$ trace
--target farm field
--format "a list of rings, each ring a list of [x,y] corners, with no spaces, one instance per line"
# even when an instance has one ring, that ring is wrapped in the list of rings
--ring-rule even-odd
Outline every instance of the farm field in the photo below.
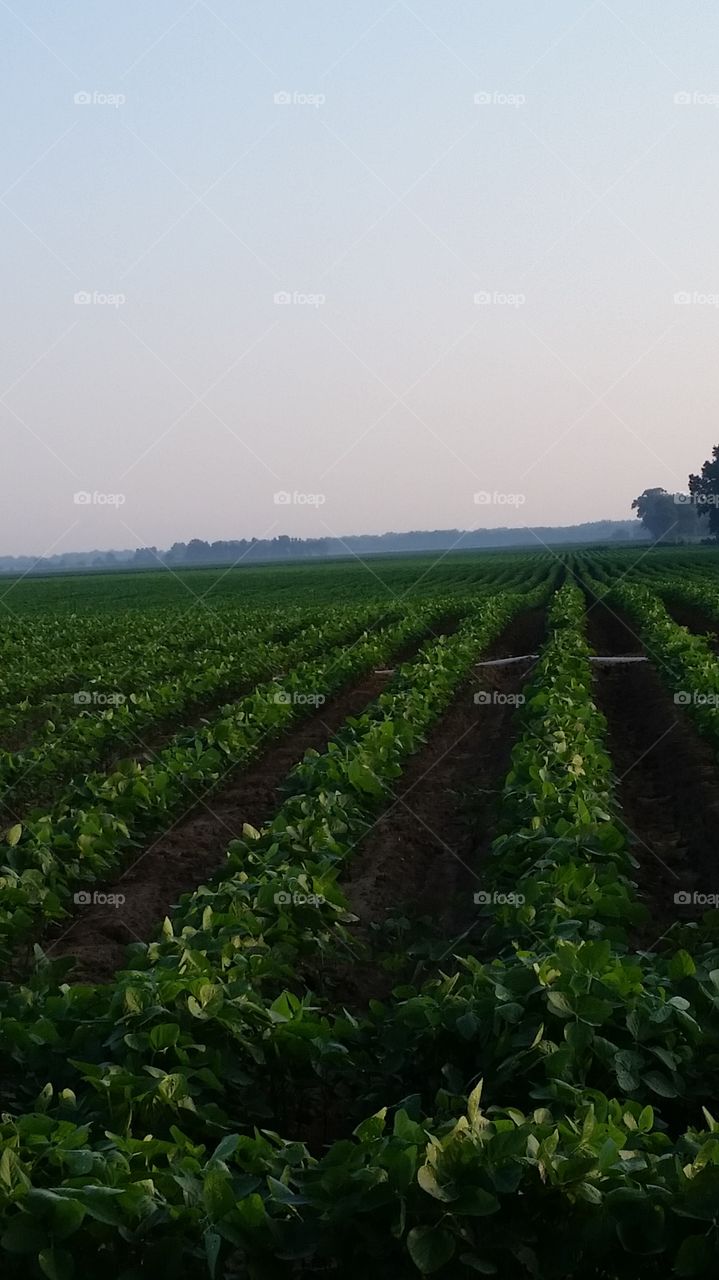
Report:
[[[0,966],[0,1254],[9,1280],[330,1277],[634,1280],[662,1275],[716,1277],[719,1261],[719,551],[606,547],[428,556],[195,570],[6,579],[0,591]]]

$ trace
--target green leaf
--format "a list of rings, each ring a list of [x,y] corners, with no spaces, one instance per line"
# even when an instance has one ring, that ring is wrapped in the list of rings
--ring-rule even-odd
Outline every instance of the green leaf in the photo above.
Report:
[[[354,1135],[361,1141],[370,1141],[376,1139],[381,1138],[384,1132],[387,1109],[386,1106],[373,1115],[367,1118],[358,1125],[354,1131]]]
[[[654,1124],[654,1113],[651,1105],[647,1105],[641,1111],[637,1121],[637,1126],[640,1132],[645,1133],[650,1132]]]
[[[481,1117],[480,1104],[483,1084],[483,1080],[480,1080],[468,1097],[467,1108],[467,1115],[472,1126],[476,1126]]]
[[[68,1195],[77,1200],[85,1207],[89,1215],[96,1220],[105,1224],[114,1226],[124,1224],[124,1215],[118,1199],[123,1193],[121,1189],[101,1186],[87,1186],[68,1190]]]
[[[456,1198],[456,1193],[449,1190],[440,1184],[433,1169],[430,1165],[426,1164],[419,1168],[417,1175],[417,1179],[418,1183],[423,1190],[437,1200],[446,1202],[451,1201]]]
[[[669,974],[672,979],[679,980],[685,977],[690,977],[696,973],[696,966],[692,958],[686,950],[679,950],[672,958],[669,965]]]
[[[712,1250],[705,1234],[685,1237],[675,1257],[674,1270],[677,1275],[684,1277],[689,1277],[708,1274],[712,1259]]]
[[[219,1169],[211,1169],[205,1177],[203,1184],[203,1201],[209,1216],[213,1221],[217,1221],[233,1210],[235,1206],[235,1198],[229,1173]]]
[[[358,759],[353,759],[347,767],[347,775],[349,782],[357,789],[378,796],[384,793],[384,786],[369,766]]]
[[[71,1280],[75,1272],[72,1256],[65,1250],[50,1247],[40,1251],[38,1255],[38,1263],[44,1275],[50,1280]]]
[[[645,1199],[631,1204],[630,1215],[620,1220],[617,1225],[617,1234],[624,1248],[631,1254],[648,1255],[662,1253],[665,1247],[664,1238],[664,1214],[661,1208]]]
[[[479,1258],[474,1255],[465,1253],[460,1256],[459,1261],[464,1265],[481,1274],[488,1275],[496,1275],[498,1269],[496,1265],[488,1260]]]
[[[10,828],[8,830],[5,834],[6,843],[11,847],[15,847],[18,843],[21,837],[23,829],[23,825],[18,823]]]
[[[547,1002],[553,1012],[563,1017],[570,1017],[574,1015],[574,1010],[566,995],[562,991],[549,989],[547,993]]]
[[[211,1161],[225,1161],[234,1154],[238,1147],[240,1140],[239,1135],[235,1134],[229,1134],[221,1140],[212,1155]]]
[[[454,1210],[457,1214],[475,1216],[489,1216],[499,1211],[500,1203],[496,1196],[480,1187],[465,1186],[456,1200]]]
[[[60,1195],[48,1189],[34,1188],[29,1191],[24,1205],[36,1216],[47,1222],[55,1240],[63,1240],[78,1230],[85,1216],[85,1207],[76,1199],[71,1199],[66,1195]]]
[[[170,1047],[177,1043],[180,1033],[179,1025],[175,1023],[163,1023],[154,1027],[150,1032],[149,1038],[152,1048],[159,1051]]]
[[[410,1256],[421,1275],[432,1274],[443,1266],[453,1257],[455,1250],[455,1242],[453,1236],[443,1229],[429,1227],[416,1227],[411,1230],[407,1238],[407,1245]]]
[[[643,1082],[656,1093],[663,1097],[672,1098],[678,1096],[678,1092],[671,1080],[664,1073],[657,1071],[650,1071],[643,1074]]]
[[[221,1237],[213,1231],[207,1230],[204,1234],[204,1240],[207,1262],[211,1280],[215,1280],[218,1261],[222,1243]]]

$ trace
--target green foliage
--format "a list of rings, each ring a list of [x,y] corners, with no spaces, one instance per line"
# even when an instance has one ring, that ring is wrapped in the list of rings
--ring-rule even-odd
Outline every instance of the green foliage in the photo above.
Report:
[[[634,929],[644,918],[592,683],[581,592],[566,584],[551,601],[548,641],[531,676],[501,805],[500,828],[483,882],[496,901],[478,907],[477,927],[423,982],[405,984],[364,1012],[340,1010],[309,986],[309,976],[356,955],[341,878],[358,843],[392,798],[394,785],[482,651],[518,609],[542,598],[503,592],[481,599],[450,638],[430,639],[363,714],[347,721],[322,753],[311,752],[290,772],[281,806],[267,826],[231,842],[221,877],[184,898],[152,943],[134,948],[131,966],[107,987],[65,985],[62,964],[41,966],[29,984],[4,988],[0,1043],[17,1097],[0,1124],[0,1243],[9,1280],[29,1276],[246,1276],[255,1280],[317,1274],[389,1277],[497,1275],[510,1280],[653,1280],[657,1273],[709,1278],[719,1265],[719,1128],[710,1103],[719,1063],[719,956],[704,945],[648,954],[633,950]],[[224,755],[239,759],[256,724],[287,724],[288,707],[260,689],[244,707],[169,749],[161,774],[131,770],[108,776],[107,811],[135,833],[142,808],[154,809],[152,780],[167,790],[156,811],[170,812],[175,776],[212,777]],[[404,632],[396,626],[347,650],[343,673],[365,669],[435,615],[412,606]],[[705,661],[706,649],[677,638],[635,583],[619,589],[628,607],[634,601],[679,665]],[[348,1116],[345,1137],[325,1145],[294,1140],[307,1126],[305,1108],[336,1097]],[[38,831],[22,821],[8,831],[7,859],[39,846]],[[95,857],[106,828],[83,828],[82,859]],[[48,876],[61,849],[49,840]]]

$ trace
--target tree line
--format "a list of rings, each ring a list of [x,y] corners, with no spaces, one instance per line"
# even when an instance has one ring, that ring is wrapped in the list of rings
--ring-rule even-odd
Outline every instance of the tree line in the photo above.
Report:
[[[671,542],[703,541],[712,542],[719,540],[719,445],[713,447],[711,459],[706,460],[698,474],[691,474],[688,479],[688,491],[671,493],[660,487],[648,488],[632,502],[632,507],[647,533],[654,541]]]

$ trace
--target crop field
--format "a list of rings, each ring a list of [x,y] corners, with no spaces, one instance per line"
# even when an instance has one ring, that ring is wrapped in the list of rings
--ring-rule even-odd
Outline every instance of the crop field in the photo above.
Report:
[[[0,591],[0,965],[0,1255],[7,1280],[336,1277],[340,1280],[495,1277],[505,1280],[630,1280],[719,1275],[719,553],[709,548],[617,548],[469,553],[287,565],[6,579]]]

